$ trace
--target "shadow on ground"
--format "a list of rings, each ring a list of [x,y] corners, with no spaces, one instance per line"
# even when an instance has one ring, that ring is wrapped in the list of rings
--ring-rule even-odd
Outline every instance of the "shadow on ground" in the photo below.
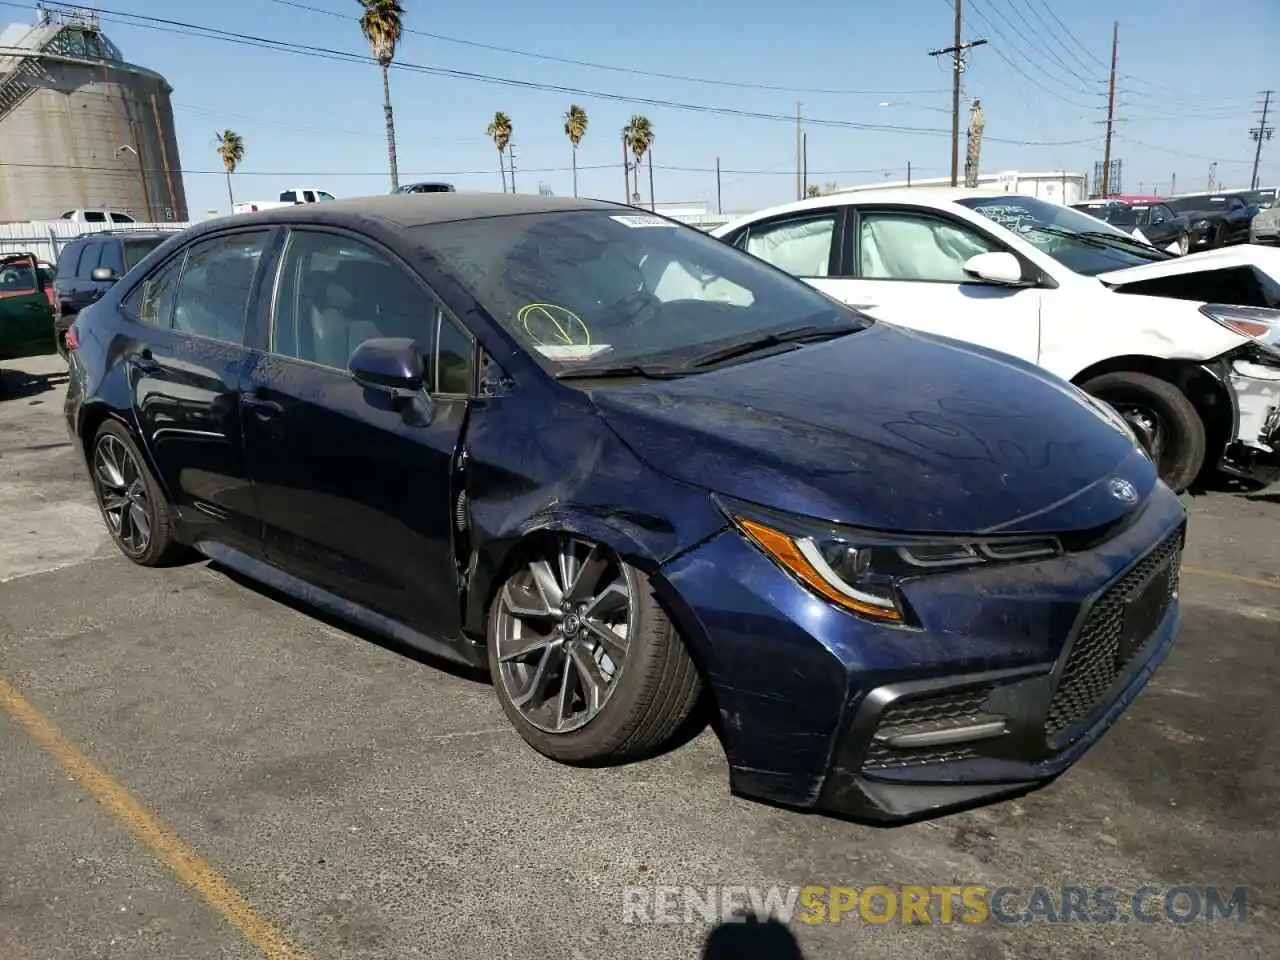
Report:
[[[740,914],[737,921],[724,922],[713,928],[706,938],[701,956],[703,960],[805,960],[805,956],[794,934],[783,924],[773,918],[762,919],[752,914]]]
[[[48,374],[34,374],[12,369],[0,369],[0,402],[30,398],[51,391],[67,382],[68,373],[64,370]]]

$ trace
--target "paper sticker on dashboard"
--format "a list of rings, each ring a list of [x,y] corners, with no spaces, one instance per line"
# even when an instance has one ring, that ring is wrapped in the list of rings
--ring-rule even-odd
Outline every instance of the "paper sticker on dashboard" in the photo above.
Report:
[[[546,358],[562,362],[571,362],[588,360],[612,348],[610,344],[583,344],[581,345],[539,345],[534,348]]]
[[[674,227],[675,224],[662,218],[649,215],[613,215],[611,219],[630,228],[659,227]]]

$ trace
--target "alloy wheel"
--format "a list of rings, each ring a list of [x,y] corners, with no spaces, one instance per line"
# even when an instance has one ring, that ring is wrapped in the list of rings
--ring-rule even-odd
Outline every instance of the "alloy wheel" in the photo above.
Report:
[[[612,550],[571,537],[560,537],[520,568],[505,582],[497,604],[494,636],[499,676],[505,694],[527,722],[546,733],[563,734],[580,729],[597,716],[609,699],[625,664],[633,618],[633,588],[625,569]]]
[[[153,511],[142,469],[134,455],[119,438],[110,433],[104,433],[96,445],[93,462],[93,478],[96,492],[109,529],[123,550],[131,557],[143,556],[151,544],[153,525]]]
[[[1189,251],[1190,245],[1190,239],[1188,235],[1184,234],[1179,237],[1178,244],[1179,255],[1185,256]]]

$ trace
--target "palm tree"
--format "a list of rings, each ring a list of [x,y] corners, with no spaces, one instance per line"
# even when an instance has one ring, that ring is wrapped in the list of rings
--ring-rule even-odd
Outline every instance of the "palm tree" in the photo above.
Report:
[[[573,174],[573,184],[574,196],[578,197],[578,184],[576,160],[577,150],[588,128],[588,117],[584,109],[573,103],[564,116],[564,132],[572,144]]]
[[[621,136],[623,147],[625,191],[624,202],[629,204],[633,201],[632,178],[632,164],[628,158],[631,142],[631,127],[629,123],[621,129]]]
[[[231,181],[231,177],[242,160],[245,152],[245,147],[242,137],[232,129],[227,129],[215,135],[218,144],[217,152],[223,163],[226,172],[228,195],[231,211],[234,212],[234,202]]]
[[[486,135],[492,139],[499,155],[500,171],[502,177],[503,193],[507,192],[506,177],[506,167],[504,161],[505,153],[513,133],[513,125],[511,119],[503,112],[497,111],[486,129]]]
[[[398,0],[357,0],[363,10],[359,23],[362,33],[370,45],[373,56],[381,68],[384,97],[384,112],[392,191],[399,187],[397,154],[393,112],[389,88],[389,67],[393,61],[402,33],[403,9]]]
[[[627,127],[631,150],[634,157],[638,192],[638,177],[642,161],[646,154],[650,153],[649,171],[650,201],[651,210],[655,209],[653,190],[653,179],[652,160],[650,151],[655,138],[651,122],[643,116],[633,115]]]
[[[806,189],[806,197],[811,198],[815,198],[821,195],[822,192],[820,187],[816,184],[810,184]]]

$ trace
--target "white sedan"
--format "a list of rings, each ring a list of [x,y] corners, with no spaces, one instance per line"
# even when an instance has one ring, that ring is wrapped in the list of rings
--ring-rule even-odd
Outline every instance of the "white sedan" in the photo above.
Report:
[[[1033,197],[981,190],[922,188],[914,190],[834,194],[767,209],[717,228],[712,233],[879,320],[974,343],[1036,363],[1113,405],[1130,423],[1172,488],[1185,491],[1207,465],[1267,483],[1280,478],[1280,250],[1244,245],[1173,258],[1086,214]]]

